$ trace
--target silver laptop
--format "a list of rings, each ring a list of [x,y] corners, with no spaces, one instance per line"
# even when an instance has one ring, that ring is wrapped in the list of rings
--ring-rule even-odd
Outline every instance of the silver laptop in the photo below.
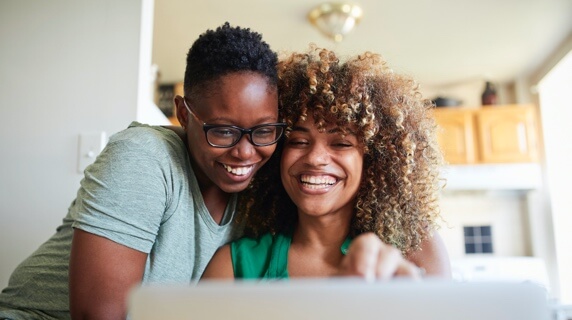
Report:
[[[341,320],[397,319],[482,320],[505,320],[509,319],[528,320],[549,320],[550,316],[545,289],[530,283],[502,282],[469,282],[435,281],[431,280],[418,282],[402,280],[397,281],[368,283],[357,279],[301,280],[254,282],[202,282],[195,286],[176,287],[160,286],[146,286],[135,289],[130,296],[129,305],[130,318],[134,320],[216,319],[249,320],[289,319],[304,320],[308,319]]]

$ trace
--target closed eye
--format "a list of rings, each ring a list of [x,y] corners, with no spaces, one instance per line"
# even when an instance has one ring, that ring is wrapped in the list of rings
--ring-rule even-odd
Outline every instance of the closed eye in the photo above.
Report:
[[[338,148],[348,148],[355,147],[353,146],[355,145],[350,142],[336,142],[331,144],[333,145],[331,146]]]
[[[230,128],[226,128],[222,127],[222,128],[211,129],[211,134],[222,137],[225,136],[231,136],[235,134],[236,134],[236,130]]]
[[[300,146],[307,145],[310,143],[306,140],[298,139],[289,139],[286,143],[291,146]]]
[[[253,133],[254,135],[263,137],[264,136],[273,135],[276,133],[276,129],[274,128],[266,129],[268,128],[264,128],[256,130]]]

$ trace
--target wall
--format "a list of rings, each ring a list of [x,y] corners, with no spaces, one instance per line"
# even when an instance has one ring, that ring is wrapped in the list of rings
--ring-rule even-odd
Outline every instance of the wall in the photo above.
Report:
[[[572,85],[572,48],[567,55],[545,76],[539,84],[539,90],[542,109],[542,119],[544,128],[545,146],[545,156],[547,172],[546,179],[548,185],[550,204],[552,215],[556,262],[560,278],[560,297],[564,304],[572,304],[572,253],[569,246],[572,241],[572,235],[570,231],[572,224],[569,185],[572,178],[572,169],[569,165],[572,161],[572,144],[567,141],[563,142],[562,138],[572,136],[572,129],[570,125],[570,119],[572,119],[572,99],[568,93]]]
[[[0,129],[0,223],[0,289],[7,285],[9,275],[19,262],[29,255],[45,240],[54,233],[76,193],[82,175],[76,171],[77,164],[78,134],[85,132],[105,132],[109,135],[122,129],[138,117],[138,102],[146,95],[140,92],[140,80],[141,42],[145,35],[141,33],[142,16],[145,0],[109,0],[89,1],[67,0],[38,1],[4,0],[0,2],[0,116],[2,122]]]
[[[538,115],[542,122],[539,131],[542,144],[548,149],[552,145],[552,150],[541,155],[542,174],[544,187],[527,195],[526,214],[524,221],[528,221],[528,230],[523,235],[529,239],[531,255],[544,261],[548,274],[553,295],[568,304],[572,303],[572,268],[572,255],[568,249],[572,224],[570,217],[570,207],[565,187],[554,187],[555,181],[569,181],[572,177],[568,165],[552,168],[557,162],[570,163],[563,159],[568,159],[562,144],[562,138],[571,135],[560,133],[554,134],[555,130],[569,130],[566,114],[570,109],[568,89],[570,85],[570,72],[566,71],[544,94],[550,97],[543,101],[539,100],[540,83],[572,50],[572,34],[571,32],[553,52],[553,53],[538,65],[531,65],[532,71],[524,71],[511,83],[503,85],[499,97],[501,103],[518,103],[525,104],[532,103],[539,106]],[[432,98],[437,95],[447,95],[463,100],[466,106],[476,103],[483,88],[482,80],[476,79],[435,88],[421,88],[425,97]],[[449,231],[445,231],[448,237],[445,241],[457,241],[450,249],[455,255],[461,252],[461,231]],[[453,205],[460,209],[467,206],[483,207],[482,205],[466,198],[465,205]],[[550,163],[548,158],[552,151],[552,159],[561,159]],[[553,132],[550,137],[544,134],[547,129]],[[558,98],[569,102],[555,102]],[[555,203],[560,209],[554,209]],[[464,202],[458,199],[453,202]],[[479,90],[479,80],[482,84]],[[445,199],[444,206],[448,205]],[[557,195],[551,195],[556,191]]]
[[[461,101],[461,106],[470,107],[478,107],[482,105],[481,96],[483,91],[484,91],[486,80],[482,78],[475,78],[444,85],[436,86],[422,86],[421,89],[423,96],[429,99],[434,99],[437,97],[442,97],[453,98]],[[511,104],[515,103],[515,99],[513,85],[512,83],[505,83],[493,82],[497,91],[497,104]]]
[[[505,257],[514,256],[526,256],[531,254],[529,236],[527,232],[528,225],[525,193],[518,191],[446,191],[442,194],[440,203],[443,220],[439,233],[443,238],[449,254],[452,259],[465,257],[464,239],[463,226],[481,226],[488,225],[492,226],[493,250],[493,256]]]
[[[515,86],[517,101],[522,102],[533,102],[539,106],[539,117],[542,121],[542,142],[545,146],[546,151],[542,158],[544,182],[548,187],[535,196],[531,206],[532,218],[531,228],[533,236],[532,241],[535,255],[543,258],[552,277],[552,287],[563,296],[559,297],[566,303],[572,303],[571,289],[572,285],[572,269],[570,265],[572,257],[569,250],[562,252],[562,248],[567,247],[570,242],[568,234],[572,226],[572,221],[568,218],[570,214],[570,206],[566,195],[556,195],[565,201],[558,202],[562,209],[554,211],[554,200],[551,193],[555,191],[554,180],[570,181],[571,175],[567,164],[562,167],[548,168],[560,162],[549,161],[549,154],[553,153],[552,159],[560,157],[564,162],[567,156],[565,149],[561,147],[562,135],[554,134],[555,130],[570,130],[566,115],[570,108],[569,83],[570,71],[558,72],[561,76],[553,83],[546,86],[544,94],[545,98],[542,102],[539,95],[541,82],[560,65],[563,60],[572,52],[572,31],[553,52],[553,53],[531,72],[526,72],[516,79]],[[560,187],[555,189],[566,193],[567,187]],[[568,267],[562,267],[562,261],[568,261],[563,263]],[[553,131],[547,135],[543,131]],[[554,82],[554,78],[552,79],[546,83]],[[554,158],[554,153],[559,155]]]

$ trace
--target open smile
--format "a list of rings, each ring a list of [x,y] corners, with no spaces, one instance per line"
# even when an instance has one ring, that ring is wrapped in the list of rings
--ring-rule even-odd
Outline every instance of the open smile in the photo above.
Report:
[[[228,172],[236,176],[243,176],[247,175],[251,173],[255,166],[254,165],[246,166],[234,166],[228,165],[223,163],[222,165],[225,169]]]
[[[306,188],[314,190],[320,190],[327,189],[331,187],[337,183],[340,180],[330,175],[312,175],[302,174],[299,179],[300,183]]]

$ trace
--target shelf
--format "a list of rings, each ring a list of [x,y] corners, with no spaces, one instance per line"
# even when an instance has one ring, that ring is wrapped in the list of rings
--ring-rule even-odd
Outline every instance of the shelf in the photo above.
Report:
[[[441,177],[446,179],[445,191],[450,190],[534,190],[539,189],[542,185],[542,173],[540,164],[536,163],[517,163],[513,164],[490,164],[468,165],[451,165],[442,167]]]

